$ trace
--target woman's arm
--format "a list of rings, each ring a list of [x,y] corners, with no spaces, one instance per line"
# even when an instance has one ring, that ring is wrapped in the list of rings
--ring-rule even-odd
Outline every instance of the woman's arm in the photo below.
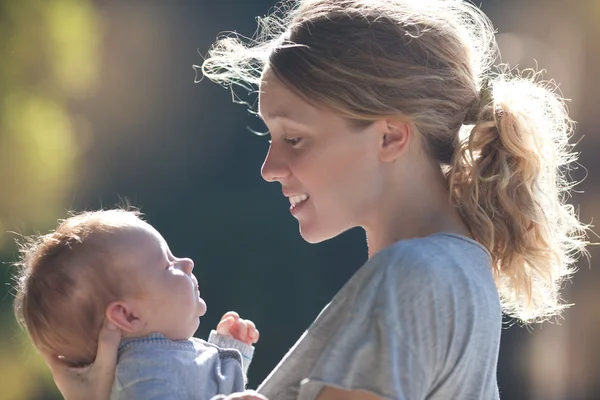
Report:
[[[99,336],[97,356],[93,364],[82,368],[71,368],[66,366],[56,355],[47,353],[41,351],[42,355],[51,371],[55,382],[60,392],[66,400],[90,399],[91,400],[109,400],[114,379],[117,360],[118,347],[121,340],[121,333],[116,326],[108,321],[102,328]]]

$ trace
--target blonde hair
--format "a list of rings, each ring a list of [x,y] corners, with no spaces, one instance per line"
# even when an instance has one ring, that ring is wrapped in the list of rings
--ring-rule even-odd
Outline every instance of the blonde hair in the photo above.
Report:
[[[119,258],[114,252],[115,234],[140,222],[139,212],[117,209],[112,210],[85,212],[62,220],[54,232],[44,235],[29,237],[20,243],[20,258],[15,264],[18,268],[14,309],[17,320],[27,331],[36,347],[43,351],[62,356],[66,364],[73,366],[87,365],[95,360],[98,336],[103,323],[106,308],[111,302],[122,298],[126,293],[131,294],[136,288],[119,268],[114,268]]]
[[[576,157],[568,143],[573,128],[563,102],[548,83],[539,82],[538,75],[511,74],[505,67],[492,70],[498,51],[491,22],[476,6],[461,0],[302,0],[282,2],[268,17],[259,19],[259,29],[251,40],[232,35],[221,38],[210,49],[201,67],[203,75],[233,90],[236,85],[251,91],[260,84],[262,75],[267,69],[297,94],[354,122],[365,123],[389,116],[403,117],[419,132],[431,156],[445,169],[450,191],[450,198],[459,208],[474,237],[490,251],[497,285],[506,313],[525,322],[538,321],[559,313],[564,306],[559,299],[560,283],[573,272],[572,264],[585,246],[585,226],[579,222],[572,207],[565,202],[570,186],[565,169]]]

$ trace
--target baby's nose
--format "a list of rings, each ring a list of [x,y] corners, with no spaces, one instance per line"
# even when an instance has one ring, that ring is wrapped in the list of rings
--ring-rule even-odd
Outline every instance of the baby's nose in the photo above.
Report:
[[[188,274],[191,274],[194,267],[194,263],[192,259],[188,258],[182,258],[184,259],[180,259],[180,264],[183,271]]]

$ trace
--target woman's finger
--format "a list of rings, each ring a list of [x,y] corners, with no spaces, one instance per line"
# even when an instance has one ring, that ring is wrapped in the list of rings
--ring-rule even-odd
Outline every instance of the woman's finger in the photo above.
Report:
[[[88,366],[75,368],[67,366],[56,354],[40,349],[41,354],[52,373],[53,378],[59,390],[65,399],[109,399],[114,379],[118,349],[121,338],[121,332],[115,325],[109,322],[105,322],[98,337],[98,347],[95,361]]]
[[[113,375],[116,368],[118,349],[121,339],[121,333],[117,327],[112,323],[107,321],[101,330],[99,335],[97,353],[94,365],[98,372],[99,373],[107,372]]]
[[[60,369],[61,370],[66,370],[67,366],[54,354],[41,349],[40,348],[40,353],[48,367],[49,367],[53,375]]]
[[[254,391],[250,391],[248,390],[246,391],[232,394],[225,397],[224,400],[268,400],[266,397]]]

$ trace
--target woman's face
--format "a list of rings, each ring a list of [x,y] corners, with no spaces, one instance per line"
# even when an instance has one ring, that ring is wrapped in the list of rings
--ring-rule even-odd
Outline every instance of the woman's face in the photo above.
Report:
[[[281,183],[283,195],[290,199],[290,211],[299,223],[301,236],[310,243],[316,243],[333,237],[355,226],[364,226],[377,204],[376,200],[383,188],[381,164],[378,158],[379,140],[376,123],[360,129],[351,127],[345,119],[329,111],[310,104],[291,91],[270,73],[266,73],[262,83],[259,99],[259,111],[270,132],[271,142],[262,170],[262,177],[268,181]]]

